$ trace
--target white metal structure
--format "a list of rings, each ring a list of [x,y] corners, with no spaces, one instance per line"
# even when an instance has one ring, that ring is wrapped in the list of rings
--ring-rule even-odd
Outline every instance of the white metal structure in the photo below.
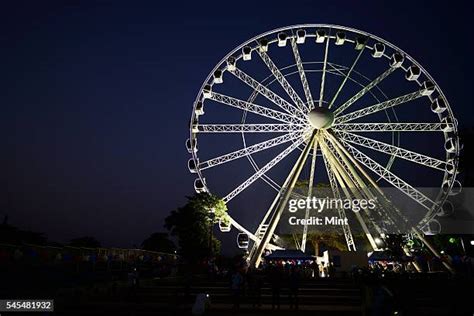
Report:
[[[235,48],[217,64],[203,84],[194,103],[187,148],[192,157],[188,164],[190,170],[201,180],[195,183],[196,192],[212,192],[221,196],[228,205],[231,225],[241,233],[245,233],[254,242],[249,256],[253,265],[258,265],[265,249],[279,249],[274,240],[276,227],[298,179],[308,180],[307,196],[311,196],[317,181],[329,182],[334,197],[361,198],[379,197],[381,207],[376,214],[356,213],[356,221],[366,235],[374,249],[377,250],[376,236],[384,236],[383,229],[374,218],[378,216],[391,225],[409,218],[409,210],[399,209],[379,187],[388,186],[400,191],[404,197],[422,207],[424,212],[412,229],[415,235],[427,230],[436,215],[446,213],[442,208],[454,185],[460,185],[456,179],[458,158],[460,148],[457,133],[457,121],[445,96],[430,74],[406,52],[377,36],[351,28],[334,25],[310,24],[291,26],[273,30],[255,37]],[[270,206],[254,214],[260,217],[260,225],[253,229],[247,229],[237,221],[239,211],[231,206],[233,199],[251,189],[256,181],[263,181],[276,191]],[[205,174],[210,169],[217,169],[231,177],[226,170],[228,163],[240,159],[248,160],[252,174],[227,193],[212,187],[212,179]],[[241,148],[210,157],[205,156],[201,143],[210,134],[215,135],[214,139],[236,133],[241,136]],[[415,174],[424,168],[434,173],[431,187],[440,188],[435,196],[428,196],[416,188],[419,184],[403,178]],[[225,119],[205,122],[208,113],[217,111],[240,111],[240,122],[230,122]],[[285,177],[279,181],[269,175],[269,171],[275,172],[283,159],[294,160],[293,168],[278,171]],[[342,225],[341,230],[346,239],[348,250],[356,250],[350,225]],[[425,137],[421,142],[429,144],[430,153],[425,153],[416,146],[409,147],[409,141],[419,136]],[[306,225],[296,243],[304,252],[308,233]],[[272,151],[265,163],[257,163],[254,155]],[[250,145],[249,135],[256,134],[263,139]],[[401,170],[394,167],[400,160],[409,166]],[[344,210],[339,210],[339,217],[345,217]],[[250,92],[242,97],[243,88]],[[320,53],[304,54],[308,50]],[[301,174],[307,168],[310,175]],[[311,214],[306,210],[306,219]],[[225,91],[227,81],[231,82]]]

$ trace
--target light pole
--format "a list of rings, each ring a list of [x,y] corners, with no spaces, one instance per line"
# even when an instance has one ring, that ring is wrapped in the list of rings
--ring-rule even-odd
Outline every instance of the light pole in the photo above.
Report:
[[[215,217],[215,213],[212,211],[210,211],[209,214],[209,258],[211,258],[213,251],[212,241],[213,237],[213,225]]]

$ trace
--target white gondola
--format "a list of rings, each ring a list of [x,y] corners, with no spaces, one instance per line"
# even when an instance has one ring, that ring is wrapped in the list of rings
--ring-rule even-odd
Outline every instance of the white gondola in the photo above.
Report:
[[[235,57],[232,56],[227,59],[227,69],[230,71],[234,71],[236,68],[236,61]]]
[[[454,174],[456,169],[455,162],[455,160],[453,159],[449,159],[448,161],[447,159],[446,168],[446,172],[451,173],[449,174]]]
[[[196,193],[202,193],[207,192],[206,186],[205,183],[205,179],[204,177],[202,181],[200,178],[196,178],[194,182],[194,188]]]
[[[376,43],[373,48],[372,55],[375,58],[379,58],[383,56],[385,51],[385,45],[382,43]]]
[[[435,85],[430,81],[424,81],[422,85],[421,92],[422,95],[424,96],[428,96],[432,94],[435,90]]]
[[[199,121],[197,116],[195,116],[192,121],[192,125],[191,123],[192,129],[192,133],[198,133],[199,131],[198,127],[199,125]]]
[[[461,193],[462,189],[462,185],[460,181],[456,180],[454,180],[453,184],[449,193],[449,195],[453,196],[458,194]]]
[[[286,33],[281,32],[281,33],[278,34],[278,46],[280,47],[284,47],[286,46],[288,37]]]
[[[390,62],[390,66],[393,68],[398,68],[402,66],[404,60],[404,56],[402,54],[398,53],[394,53],[391,57]]]
[[[343,32],[341,31],[336,33],[336,38],[335,45],[343,45],[346,39],[346,34]]]
[[[441,128],[443,131],[444,132],[452,132],[454,129],[454,122],[449,118],[451,117],[446,117],[442,119],[441,124]]]
[[[322,29],[318,29],[316,32],[316,43],[323,43],[326,37],[326,31]]]
[[[355,45],[355,50],[361,50],[366,47],[367,42],[367,38],[362,36],[360,36],[356,38]]]
[[[248,249],[249,243],[249,236],[245,233],[239,233],[237,236],[237,244],[239,248],[244,249]]]
[[[230,221],[225,221],[221,218],[220,220],[219,218],[219,228],[221,232],[230,232],[231,228],[231,224]]]
[[[448,200],[446,200],[443,204],[438,213],[436,214],[441,217],[446,217],[452,215],[454,212],[454,206],[452,202]]]
[[[259,48],[260,52],[267,52],[268,50],[268,40],[265,38],[263,38],[259,40]]]
[[[449,153],[455,153],[457,148],[456,147],[456,143],[454,139],[452,138],[448,138],[445,143],[445,150]]]
[[[194,116],[194,117],[191,123],[192,129],[192,133],[198,133],[199,131],[198,127],[199,123],[198,116]]]
[[[244,61],[248,61],[252,59],[251,58],[252,48],[250,46],[246,46],[242,48],[243,59]]]
[[[435,219],[431,219],[426,225],[422,227],[422,230],[425,235],[435,235],[440,233],[441,231],[441,225],[438,220]]]
[[[198,151],[197,145],[197,141],[194,137],[193,139],[188,138],[186,141],[186,147],[188,152],[191,153],[195,152],[194,153]]]
[[[409,67],[405,77],[406,77],[407,80],[412,81],[417,80],[419,77],[421,73],[421,71],[419,67],[415,65],[413,65]]]
[[[446,109],[447,108],[443,98],[439,97],[435,99],[431,105],[431,108],[432,112],[437,113],[441,113],[445,111]]]
[[[212,87],[209,85],[205,85],[203,89],[203,97],[206,98],[210,98],[212,95]]]
[[[196,161],[192,158],[188,160],[188,168],[191,173],[197,173],[197,166]],[[197,162],[199,162],[199,159],[197,159]]]
[[[198,101],[195,108],[195,114],[198,116],[204,115],[205,111],[204,113],[204,106],[202,101]]]
[[[298,31],[297,29],[296,36],[297,37],[296,42],[298,44],[303,44],[305,43],[306,35],[306,31],[303,29],[299,29]]]
[[[222,70],[218,69],[214,72],[213,77],[213,81],[215,84],[219,84],[223,83],[223,74]]]
[[[450,188],[450,183],[449,178],[448,180],[444,180],[441,187],[442,187],[442,189],[445,194],[449,192]]]

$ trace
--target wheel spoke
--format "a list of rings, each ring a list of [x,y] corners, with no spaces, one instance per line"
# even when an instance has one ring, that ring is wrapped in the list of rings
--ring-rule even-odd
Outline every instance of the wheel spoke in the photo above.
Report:
[[[305,106],[299,95],[297,94],[276,65],[275,65],[267,53],[257,50],[258,53],[263,61],[271,72],[275,77],[282,87],[284,89],[291,99],[297,106],[301,111],[305,112]]]
[[[359,188],[363,188],[363,193],[370,199],[376,199],[376,198],[371,189],[374,188],[382,197],[386,198],[383,192],[362,167],[360,163],[356,160],[352,156],[331,133],[326,132],[324,133],[330,141],[328,145],[333,152],[337,153],[337,156],[343,161],[344,169],[349,174],[352,181],[358,184]],[[380,208],[377,207],[374,211],[382,218],[384,218],[390,222],[390,224],[395,225],[395,220],[392,214],[388,213],[380,204]],[[368,186],[366,182],[359,176],[359,174],[364,176],[369,182],[372,187]],[[403,215],[395,208],[394,209],[395,213],[403,219],[405,219]]]
[[[365,44],[364,46],[359,52],[352,65],[346,74],[342,82],[337,91],[330,102],[328,108],[331,108],[336,100],[339,94],[342,90],[345,84],[350,76],[351,73],[355,67],[364,50],[365,50]]]
[[[261,256],[266,246],[270,241],[280,220],[281,215],[286,207],[294,187],[308,156],[310,150],[314,142],[316,134],[316,130],[311,130],[313,131],[309,131],[307,136],[311,133],[310,137],[305,137],[305,139],[301,140],[303,142],[306,138],[307,143],[298,158],[292,173],[291,172],[290,180],[287,187],[285,192],[279,202],[278,206],[273,213],[263,237],[252,257],[250,259],[250,265],[253,266],[258,267],[261,260]]]
[[[331,189],[333,193],[334,198],[341,200],[342,198],[339,190],[337,181],[333,171],[325,155],[322,155],[327,174],[330,184]],[[342,225],[343,231],[348,249],[350,251],[356,251],[355,243],[352,235],[351,230],[349,225]],[[341,207],[338,210],[338,216],[341,218],[347,218],[345,211]]]
[[[193,131],[197,133],[239,133],[241,132],[258,133],[289,132],[293,132],[302,131],[305,127],[305,125],[285,124],[199,124],[193,126]]]
[[[341,113],[351,105],[354,103],[363,96],[374,87],[376,86],[395,70],[397,68],[391,67],[388,69],[371,82],[352,97],[334,111],[334,114],[337,115]]]
[[[322,107],[323,98],[324,98],[325,78],[327,67],[327,61],[329,45],[329,36],[326,40],[325,47],[325,51],[324,56],[322,73],[321,78],[320,94],[319,103],[319,107]]]
[[[306,99],[307,103],[307,107],[310,111],[314,106],[313,100],[311,92],[306,76],[302,62],[297,45],[296,40],[293,38],[291,41],[292,50],[294,55],[297,67],[302,84]]]
[[[253,145],[221,156],[199,163],[199,169],[203,170],[223,164],[233,160],[253,154],[267,149],[293,140],[301,137],[302,133],[290,133],[275,138],[258,143]]]
[[[356,144],[381,152],[385,153],[389,155],[393,155],[412,162],[443,171],[445,171],[448,164],[444,161],[411,151],[379,141],[373,139],[350,133],[336,131],[335,133],[339,138],[351,143]]]
[[[243,191],[264,174],[292,152],[301,144],[303,143],[306,137],[301,137],[294,142],[288,147],[274,158],[255,173],[246,180],[240,185],[231,192],[224,197],[223,200],[226,204],[227,203],[234,198]]]
[[[422,91],[420,90],[401,96],[388,100],[382,102],[359,110],[352,112],[336,118],[336,124],[345,123],[359,118],[365,116],[399,105],[416,99],[422,96]]]
[[[453,129],[454,125],[451,123],[448,124],[444,123],[347,123],[343,124],[336,124],[333,129],[337,131],[354,132],[391,132],[395,131],[400,132],[413,132],[417,131],[422,132],[441,132],[447,129]]]
[[[247,111],[263,116],[288,123],[299,124],[301,123],[301,119],[291,115],[278,111],[271,109],[252,103],[235,98],[214,92],[211,93],[210,99],[220,103],[224,104]]]
[[[341,143],[352,156],[356,160],[367,168],[372,171],[380,177],[411,198],[422,206],[429,210],[436,205],[432,200],[412,186],[378,163],[354,147],[344,140],[341,140]]]
[[[255,79],[238,68],[233,69],[235,70],[230,71],[233,75],[251,87],[259,93],[291,115],[301,118],[304,113],[298,108],[294,106],[282,98],[274,92],[263,85]]]
[[[323,141],[321,141],[321,148],[325,157],[327,157],[328,161],[339,184],[345,195],[347,199],[352,199],[351,192],[358,199],[362,198],[360,191],[357,189],[355,184],[352,179],[353,177],[348,171],[344,169],[341,162],[339,162],[335,155],[329,148],[328,144],[325,142],[326,138],[323,138]],[[374,239],[371,234],[367,225],[359,212],[354,212],[354,214],[361,227],[366,235],[369,242],[374,250],[378,249],[377,245]]]
[[[307,198],[310,199],[313,195],[313,190],[314,178],[316,163],[317,152],[318,144],[318,138],[316,137],[314,141],[312,158],[311,163],[310,172],[310,176],[308,186]],[[301,244],[301,251],[305,252],[306,242],[307,238],[308,226],[309,225],[305,224],[303,229],[303,234]],[[305,216],[305,223],[309,216],[310,209],[306,207]]]

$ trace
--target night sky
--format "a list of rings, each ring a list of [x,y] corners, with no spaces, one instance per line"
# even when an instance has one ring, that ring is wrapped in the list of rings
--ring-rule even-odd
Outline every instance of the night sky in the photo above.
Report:
[[[1,176],[0,215],[8,213],[11,224],[27,229],[46,232],[51,240],[63,241],[86,235],[94,236],[107,246],[129,247],[140,243],[150,233],[163,230],[163,220],[169,211],[185,203],[185,196],[193,193],[193,176],[189,174],[186,164],[189,156],[184,146],[188,133],[188,123],[194,99],[204,79],[219,60],[240,43],[256,35],[281,26],[304,23],[331,23],[354,27],[380,36],[404,49],[428,70],[444,91],[462,128],[474,125],[473,109],[472,6],[457,5],[455,1],[440,4],[412,1],[344,1],[233,1],[193,1],[188,3],[180,1],[4,1],[0,10],[0,80]]]

